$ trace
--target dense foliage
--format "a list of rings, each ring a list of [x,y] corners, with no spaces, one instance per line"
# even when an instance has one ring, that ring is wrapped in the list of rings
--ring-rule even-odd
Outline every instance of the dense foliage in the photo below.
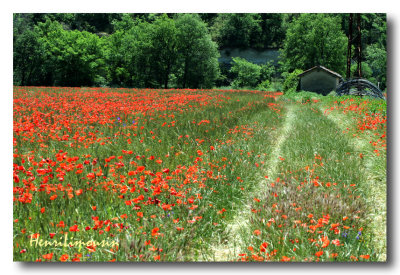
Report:
[[[231,72],[235,73],[236,77],[232,84],[233,87],[255,87],[260,77],[261,71],[261,67],[256,64],[251,63],[241,58],[237,57],[238,58],[233,58],[233,63],[234,63],[231,69]]]
[[[76,14],[42,14],[14,14],[13,20],[14,64],[14,85],[143,87],[156,88],[210,88],[216,85],[226,85],[238,87],[261,85],[265,88],[284,82],[284,76],[296,69],[306,70],[316,65],[322,65],[345,76],[347,37],[349,30],[349,14],[257,14],[253,13],[223,14]],[[386,14],[361,14],[363,76],[383,88],[386,88]],[[280,49],[281,53],[278,66],[277,60],[269,60],[275,62],[275,67],[264,64],[246,64],[255,68],[261,67],[261,75],[254,84],[235,78],[243,75],[233,72],[230,67],[238,62],[233,60],[229,66],[218,64],[219,51],[223,49],[232,49],[264,51],[270,49]],[[357,42],[353,39],[352,70],[354,76],[356,65],[355,47]],[[273,68],[274,72],[268,72],[268,77],[263,77],[263,68]],[[356,33],[356,24],[353,19],[353,38]],[[271,74],[279,78],[272,81]]]
[[[340,18],[323,14],[301,14],[288,28],[283,49],[283,55],[286,68],[291,71],[297,68],[305,70],[316,65],[323,65],[343,75],[346,67],[346,52],[347,40],[345,35],[340,28]]]

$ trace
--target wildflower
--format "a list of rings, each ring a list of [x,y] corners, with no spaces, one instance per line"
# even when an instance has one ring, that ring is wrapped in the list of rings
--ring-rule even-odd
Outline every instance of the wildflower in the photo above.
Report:
[[[291,261],[291,258],[286,256],[282,256],[281,261],[286,262]]]
[[[218,214],[222,214],[227,211],[226,210],[224,207],[223,210],[222,208],[219,212],[218,210]]]
[[[323,251],[319,251],[315,253],[315,256],[319,257],[323,255]]]
[[[53,253],[50,253],[42,255],[43,258],[47,260],[51,260],[53,256]]]
[[[324,248],[327,247],[330,243],[329,238],[327,236],[323,236],[325,237],[320,238],[321,243],[322,241],[322,246],[320,247]]]
[[[331,243],[337,246],[341,245],[340,244],[340,240],[338,239],[334,239],[336,240],[332,240]]]
[[[92,253],[96,251],[96,246],[94,245],[90,245],[85,247],[88,249],[89,253]]]
[[[79,225],[74,225],[70,227],[69,230],[69,231],[74,232],[78,232],[79,231],[78,226]]]
[[[360,255],[360,258],[367,260],[370,258],[370,255]]]
[[[267,242],[263,242],[260,246],[260,250],[261,252],[265,252],[267,247],[268,247],[269,244]]]
[[[159,228],[157,227],[156,227],[152,229],[151,234],[152,236],[156,236],[159,235],[158,230],[159,232]]]
[[[354,261],[358,261],[358,258],[355,256],[351,255],[350,258],[350,260]]]
[[[69,257],[68,254],[64,254],[58,259],[62,262],[66,262],[67,261]]]

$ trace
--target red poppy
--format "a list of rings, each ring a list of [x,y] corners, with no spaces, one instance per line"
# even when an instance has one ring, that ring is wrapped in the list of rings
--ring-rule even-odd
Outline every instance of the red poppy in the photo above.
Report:
[[[70,227],[69,230],[69,231],[74,232],[78,232],[79,231],[78,226],[79,225],[74,225]]]
[[[323,251],[319,251],[315,253],[315,256],[319,257],[323,255]]]
[[[169,173],[170,171],[170,169],[166,168],[164,170],[163,168],[163,173]]]
[[[43,258],[47,260],[51,260],[53,256],[53,253],[48,253],[50,254],[46,254],[42,255]]]
[[[57,198],[57,194],[53,195],[50,197],[50,200],[55,200]]]
[[[153,236],[159,235],[158,230],[159,232],[159,228],[157,227],[156,227],[152,229],[151,234]]]
[[[281,261],[286,262],[291,261],[291,258],[286,256],[282,256]]]
[[[58,259],[62,262],[66,262],[68,260],[69,256],[66,254],[64,254]]]

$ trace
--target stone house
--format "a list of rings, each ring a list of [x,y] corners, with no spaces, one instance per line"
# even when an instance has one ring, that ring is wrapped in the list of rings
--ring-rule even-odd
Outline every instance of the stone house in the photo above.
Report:
[[[299,86],[300,90],[309,91],[319,93],[325,95],[329,94],[331,91],[335,90],[339,84],[343,79],[341,75],[322,66],[319,65],[309,69],[298,75],[299,79]]]

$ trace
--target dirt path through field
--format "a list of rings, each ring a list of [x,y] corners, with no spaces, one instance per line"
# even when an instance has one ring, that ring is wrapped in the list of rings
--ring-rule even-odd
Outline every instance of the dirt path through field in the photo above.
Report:
[[[372,241],[374,247],[380,256],[379,261],[386,261],[386,250],[387,246],[386,241],[386,217],[387,213],[386,202],[386,195],[387,191],[386,184],[386,167],[382,171],[383,175],[376,174],[372,171],[376,171],[376,158],[368,152],[371,151],[369,142],[370,138],[367,134],[360,134],[359,137],[354,137],[349,143],[354,145],[357,151],[363,152],[365,165],[362,173],[366,174],[368,187],[367,204],[369,207],[369,213],[368,217],[372,225],[374,237]],[[351,124],[355,122],[349,120],[345,115],[338,113],[331,113],[325,116],[337,125],[338,128],[344,131],[351,128]],[[323,114],[325,110],[321,105],[320,109]]]
[[[258,196],[262,193],[267,192],[265,187],[268,180],[264,179],[259,182],[258,186],[255,187],[246,200],[248,204],[244,206],[242,211],[239,212],[229,225],[228,223],[226,230],[228,237],[225,242],[211,248],[213,252],[214,257],[207,260],[221,262],[234,261],[239,258],[238,254],[241,253],[248,242],[243,236],[249,236],[249,225],[251,213],[251,208],[250,203],[252,202],[253,198]],[[264,172],[263,179],[266,174],[271,179],[277,172],[278,164],[282,145],[286,139],[290,131],[296,116],[296,105],[292,104],[285,105],[286,110],[286,114],[282,128],[277,130],[278,136],[272,146],[274,148],[267,161],[269,168]]]

